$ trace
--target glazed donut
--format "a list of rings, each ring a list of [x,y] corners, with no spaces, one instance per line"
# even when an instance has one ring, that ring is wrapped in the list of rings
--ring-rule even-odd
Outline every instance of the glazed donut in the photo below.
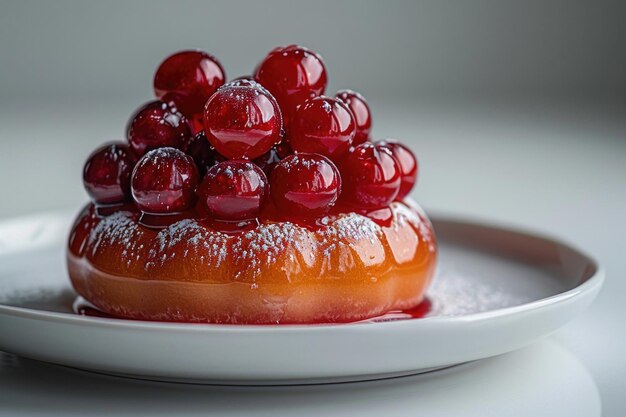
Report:
[[[137,212],[121,210],[107,216],[99,216],[93,204],[89,204],[78,217],[71,231],[67,255],[69,275],[76,292],[102,311],[117,317],[146,320],[237,324],[336,323],[356,321],[378,316],[392,310],[409,309],[419,304],[434,273],[437,254],[435,235],[427,217],[414,202],[393,202],[389,207],[392,217],[384,224],[362,214],[351,212],[324,216],[316,227],[302,226],[286,221],[262,221],[254,229],[233,233],[225,233],[214,229],[204,220],[191,218],[180,220],[158,231],[142,225]]]

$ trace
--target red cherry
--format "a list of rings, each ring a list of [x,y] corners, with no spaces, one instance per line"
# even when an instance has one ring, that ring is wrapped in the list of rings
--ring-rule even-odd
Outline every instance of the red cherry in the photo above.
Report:
[[[210,144],[205,136],[204,131],[201,131],[191,139],[186,150],[187,154],[192,157],[198,169],[201,178],[203,177],[207,170],[209,168],[217,163],[225,160],[225,158],[218,153]]]
[[[220,89],[223,89],[229,87],[246,87],[258,89],[268,96],[271,96],[276,103],[276,107],[282,116],[282,113],[274,96],[264,87],[253,78],[250,76],[241,76],[230,81],[223,85]]]
[[[173,104],[157,100],[150,102],[139,108],[130,120],[127,129],[127,135],[128,141],[136,154],[141,156],[150,150],[162,147],[174,147],[179,149],[183,149],[191,137],[191,133],[186,119],[177,109]]]
[[[399,165],[388,148],[366,142],[355,147],[344,159],[341,166],[341,171],[344,184],[342,196],[352,205],[365,209],[370,209],[384,207],[393,201],[399,192],[401,181],[401,173]]]
[[[336,97],[347,105],[352,113],[353,114],[356,127],[356,133],[353,142],[355,146],[368,140],[372,122],[369,106],[363,96],[359,93],[348,89],[337,91]]]
[[[417,159],[411,150],[406,146],[394,139],[387,139],[376,142],[376,144],[388,148],[397,161],[399,165],[401,173],[401,183],[400,190],[396,198],[400,200],[407,196],[416,182],[418,171],[418,163]]]
[[[271,196],[278,209],[289,214],[302,216],[311,215],[320,215],[326,213],[337,201],[341,188],[341,178],[339,172],[333,162],[320,154],[299,153],[285,158],[276,166],[271,175]]]
[[[261,84],[256,82],[253,76],[240,76],[224,84],[224,87],[229,86],[257,86],[261,87]]]
[[[211,95],[224,83],[225,75],[223,68],[217,59],[206,52],[195,50],[187,50],[175,53],[164,60],[156,71],[154,79],[154,90],[157,97],[167,101],[172,100],[177,104],[182,112],[191,119],[196,115],[202,115],[204,105]]]
[[[275,100],[268,91],[258,86],[247,85],[237,86],[229,85],[221,88],[210,98],[205,107],[204,119],[205,133],[209,141],[219,153],[230,159],[238,159],[243,158],[250,159],[258,157],[268,151],[272,146],[280,141],[282,122],[280,110]]]
[[[166,213],[175,213],[183,211],[190,207],[193,203],[198,180],[198,172],[192,158],[178,149],[166,147],[153,150],[144,155],[137,164],[132,174],[131,183],[132,195],[138,207],[144,212],[161,214]]]
[[[289,144],[284,141],[279,144],[275,146],[267,152],[259,157],[253,160],[254,163],[262,169],[268,178],[276,165],[283,159],[289,155],[293,154]]]
[[[325,66],[320,56],[305,47],[294,45],[279,47],[271,51],[259,65],[255,73],[255,79],[271,92],[277,100],[284,114],[286,125],[298,105],[310,98],[323,94],[327,84],[327,78]]]
[[[134,166],[136,162],[136,158],[130,149],[128,145],[116,142],[102,146],[90,155],[84,166],[83,173],[83,183],[90,197],[96,202],[102,204],[112,204],[121,203],[127,200],[130,196],[130,177]]]
[[[204,119],[202,111],[201,113],[196,114],[188,118],[188,122],[192,135],[196,135],[201,132],[203,131],[204,127],[203,121]]]
[[[267,197],[269,187],[266,176],[260,168],[253,163],[245,160],[231,160],[216,164],[208,170],[201,184],[198,193],[200,209],[215,219],[229,221],[240,221],[255,218],[260,211]]]
[[[294,116],[289,139],[292,149],[297,152],[317,153],[328,157],[334,161],[338,161],[349,149],[355,134],[355,125],[352,114],[347,106],[339,100],[323,96],[320,96],[309,100],[299,107]]]

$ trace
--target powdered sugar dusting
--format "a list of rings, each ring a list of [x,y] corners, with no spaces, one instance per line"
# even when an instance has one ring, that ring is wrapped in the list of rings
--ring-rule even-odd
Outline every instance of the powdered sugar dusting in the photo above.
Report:
[[[342,273],[349,271],[357,264],[358,254],[353,251],[348,242],[379,242],[382,235],[381,227],[368,218],[354,213],[343,214],[333,219],[328,217],[322,219],[322,224],[328,224],[318,231],[320,249],[322,255],[322,265],[321,274],[325,274],[331,270]],[[338,271],[336,265],[339,265],[342,270]]]
[[[294,235],[299,231],[303,231],[303,229],[291,223],[286,222],[261,225],[254,230],[246,232],[238,239],[233,246],[234,261],[238,267],[236,270],[234,279],[238,280],[246,276],[252,282],[256,281],[261,271],[266,268],[276,264],[280,256],[284,254],[286,249],[294,239]]]
[[[450,264],[440,267],[436,277],[430,287],[427,294],[432,303],[432,309],[428,316],[458,316],[489,311],[522,304],[531,301],[531,297],[514,292],[505,286],[499,287],[469,276],[465,273],[456,270]]]
[[[96,256],[99,252],[104,251],[112,247],[122,247],[121,262],[128,266],[135,260],[139,260],[141,251],[143,247],[139,238],[140,232],[135,222],[131,219],[127,213],[122,212],[118,212],[111,215],[99,223],[90,233],[87,245],[89,249],[91,256]]]
[[[336,279],[357,269],[375,280],[382,271],[378,267],[393,259],[393,249],[389,244],[386,227],[367,217],[356,213],[330,215],[320,219],[313,230],[290,222],[262,223],[251,230],[235,233],[218,231],[202,220],[184,219],[158,231],[138,224],[135,214],[120,211],[102,219],[89,235],[86,247],[88,256],[102,255],[102,265],[116,264],[110,272],[129,274],[146,279],[199,281],[234,282],[248,283],[254,290],[265,280],[276,282],[315,277],[327,279]],[[392,206],[394,217],[392,228],[412,226],[417,233],[424,228],[421,238],[435,244],[429,224],[421,219],[416,212],[399,204]]]
[[[157,233],[148,253],[148,261],[145,267],[147,271],[163,267],[168,261],[177,258],[187,258],[192,257],[197,260],[196,264],[208,266],[212,269],[220,269],[226,261],[228,253],[227,245],[228,236],[221,233],[212,231],[199,223],[194,219],[186,219],[175,223]]]

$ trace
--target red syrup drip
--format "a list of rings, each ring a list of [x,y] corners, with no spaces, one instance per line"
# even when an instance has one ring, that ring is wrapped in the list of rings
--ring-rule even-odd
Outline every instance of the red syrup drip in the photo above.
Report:
[[[396,310],[388,312],[380,316],[364,320],[364,322],[383,322],[405,320],[425,318],[430,312],[432,308],[432,303],[429,298],[425,297],[421,303],[414,307],[409,309],[401,310]]]
[[[393,210],[388,206],[377,209],[365,210],[357,209],[340,201],[324,215],[312,216],[308,217],[291,213],[284,213],[278,210],[271,201],[267,201],[258,217],[249,220],[239,221],[222,221],[209,218],[196,207],[181,212],[157,214],[145,213],[138,209],[135,204],[130,202],[118,204],[102,205],[88,205],[93,212],[94,220],[107,217],[118,212],[126,212],[132,220],[151,230],[158,231],[168,227],[177,222],[187,219],[193,219],[216,231],[232,235],[247,232],[254,229],[259,223],[285,221],[314,231],[327,225],[323,220],[327,216],[339,216],[343,214],[356,213],[367,217],[381,227],[389,227],[393,220]]]
[[[397,310],[391,311],[379,316],[355,322],[357,323],[372,323],[418,319],[426,317],[431,310],[432,304],[428,298],[424,298],[423,302],[412,308],[404,310]],[[104,318],[117,319],[126,319],[123,317],[117,316],[106,313],[100,310],[81,297],[77,297],[72,306],[74,313],[83,316]],[[332,323],[319,323],[322,324],[334,324]],[[334,323],[337,324],[348,324],[346,323]],[[147,320],[138,320],[141,321],[149,321]]]

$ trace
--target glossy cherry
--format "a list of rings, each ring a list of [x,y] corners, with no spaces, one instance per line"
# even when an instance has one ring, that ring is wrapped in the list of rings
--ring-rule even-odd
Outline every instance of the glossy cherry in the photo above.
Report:
[[[341,191],[341,177],[338,170],[332,161],[320,154],[299,153],[285,158],[276,165],[271,176],[271,196],[279,211],[289,215],[298,216],[307,216],[324,214],[335,204]]]
[[[277,100],[283,112],[286,121],[290,118],[297,107],[308,99],[324,93],[327,83],[327,76],[325,67],[321,57],[312,51],[304,47],[296,45],[290,45],[283,47],[278,47],[271,51],[259,65],[255,73],[255,79],[271,92]]]
[[[251,76],[241,76],[230,81],[224,84],[220,89],[231,87],[244,87],[255,88],[262,92],[266,95],[272,97],[277,104],[277,107],[280,112],[282,117],[282,112],[274,96],[264,87]]]
[[[199,206],[200,211],[206,212],[213,219],[228,221],[241,221],[257,217],[267,197],[269,189],[267,178],[261,169],[253,163],[245,160],[231,160],[216,164],[208,170],[198,190]]]
[[[198,171],[192,158],[176,148],[159,148],[149,152],[140,159],[132,173],[131,186],[132,195],[138,207],[144,212],[158,214],[176,213],[186,210],[193,204],[198,181]]]
[[[218,152],[229,159],[252,159],[260,156],[281,140],[282,119],[279,107],[272,95],[265,89],[256,85],[228,85],[221,88],[210,98],[205,107],[204,118],[205,133],[209,141]]]
[[[353,114],[356,127],[356,132],[353,142],[353,146],[368,141],[372,123],[370,109],[364,97],[360,93],[347,89],[337,91],[336,97],[347,105],[352,113]]]
[[[392,202],[399,193],[401,182],[401,171],[398,163],[388,148],[367,142],[359,145],[350,151],[343,161],[340,168],[344,185],[342,196],[346,202],[356,207],[364,209],[371,209],[383,207]]]
[[[256,81],[253,76],[240,76],[224,84],[224,87],[229,86],[257,86],[261,87],[261,84]]]
[[[196,114],[187,119],[192,136],[196,135],[204,130],[204,121],[203,123],[204,117],[202,112],[197,114]]]
[[[147,103],[138,109],[129,122],[127,129],[127,138],[130,145],[136,154],[140,156],[153,149],[164,147],[172,147],[180,149],[185,148],[187,143],[191,137],[191,132],[187,120],[178,110],[173,103],[168,103],[158,100]]]
[[[400,200],[408,195],[416,182],[418,173],[418,162],[416,157],[409,148],[396,140],[392,139],[387,139],[376,142],[376,144],[388,148],[397,161],[399,165],[401,173],[401,184],[399,192],[396,198]]]
[[[201,131],[193,137],[189,142],[186,151],[187,154],[192,157],[198,169],[201,178],[203,177],[207,170],[209,168],[217,163],[225,160],[225,158],[216,151],[210,144],[205,136],[204,131]]]
[[[289,145],[289,144],[284,141],[279,144],[275,146],[267,152],[259,157],[254,159],[253,162],[262,169],[268,178],[269,178],[272,171],[277,164],[283,159],[288,156],[294,154]]]
[[[355,125],[351,111],[344,103],[337,99],[321,96],[306,101],[296,112],[291,126],[289,142],[293,150],[297,152],[316,153],[329,157],[332,161],[337,161],[350,149],[355,133]]]
[[[136,162],[136,158],[130,149],[128,145],[116,142],[102,146],[90,155],[84,166],[83,173],[83,183],[87,192],[96,203],[103,204],[115,204],[125,202],[130,196],[130,177],[133,169]]]
[[[157,97],[168,101],[173,100],[184,114],[192,120],[194,115],[202,115],[204,105],[211,95],[224,83],[225,75],[223,68],[218,60],[206,52],[195,50],[186,50],[175,53],[164,60],[156,71],[154,79],[154,90]]]

